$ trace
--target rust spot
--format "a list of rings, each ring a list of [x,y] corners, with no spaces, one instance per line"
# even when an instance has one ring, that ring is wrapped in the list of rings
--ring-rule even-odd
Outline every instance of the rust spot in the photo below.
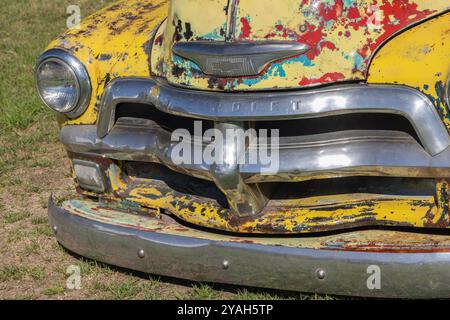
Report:
[[[192,30],[191,29],[191,24],[187,22],[185,24],[185,28],[186,30],[183,35],[186,40],[190,40],[192,38],[193,34]]]
[[[97,60],[102,61],[108,61],[112,59],[112,55],[110,54],[100,54],[97,56]]]

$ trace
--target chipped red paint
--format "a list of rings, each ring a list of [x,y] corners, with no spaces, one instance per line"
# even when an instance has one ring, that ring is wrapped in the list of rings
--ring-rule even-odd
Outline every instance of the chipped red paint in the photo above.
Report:
[[[158,38],[157,36],[154,42],[155,45],[160,46],[162,45],[163,41],[163,35],[159,35]]]
[[[313,79],[304,77],[302,79],[299,83],[299,85],[303,86],[307,86],[307,85],[324,83],[341,81],[345,79],[345,76],[341,73],[328,73],[323,76],[317,79]]]
[[[302,34],[297,34],[297,32],[282,25],[276,25],[276,32],[271,33],[264,36],[265,39],[269,40],[281,36],[286,39],[290,39],[295,38],[297,42],[304,43],[310,46],[311,50],[307,54],[308,58],[311,60],[318,56],[320,53],[319,45],[324,43],[322,40],[324,36],[322,29],[318,28],[311,24],[306,23],[307,31]],[[329,44],[331,43],[326,41],[324,42]],[[243,39],[244,37],[240,38]]]
[[[307,23],[307,33],[299,34],[294,30],[286,28],[279,24],[275,26],[276,32],[271,33],[264,36],[265,39],[270,39],[281,35],[285,38],[295,38],[299,42],[308,44],[312,49],[308,54],[308,58],[312,60],[320,54],[323,48],[329,48],[335,50],[339,48],[339,44],[325,40],[327,35],[325,25],[330,22],[334,22],[334,26],[343,25],[349,30],[342,35],[348,39],[351,35],[351,30],[358,30],[367,26],[373,18],[375,9],[369,6],[366,10],[365,14],[361,16],[360,11],[354,6],[344,11],[343,0],[337,0],[333,6],[323,2],[318,4],[317,9],[314,13],[317,24],[313,24]],[[435,12],[430,10],[418,11],[417,4],[406,0],[398,0],[391,3],[385,1],[383,5],[379,6],[379,10],[384,11],[384,19],[380,22],[384,31],[375,39],[366,38],[366,43],[357,51],[365,58],[369,58],[369,54],[377,49],[379,45],[388,38],[398,31],[411,24],[432,15]],[[245,30],[252,30],[247,19],[241,18],[244,27],[244,20],[245,20]],[[242,32],[240,36],[241,40],[249,37],[251,33],[246,33]],[[397,19],[399,24],[392,24],[390,19]],[[303,1],[303,5],[313,2],[311,1]],[[328,80],[333,79],[325,76],[321,79]]]
[[[282,40],[300,42],[308,45],[311,49],[302,57],[291,57],[283,61],[276,61],[259,75],[248,77],[223,78],[206,75],[195,65],[184,59],[173,58],[166,71],[161,67],[159,74],[166,74],[169,82],[192,88],[230,91],[237,90],[252,90],[293,88],[345,81],[363,81],[367,79],[370,62],[377,51],[385,42],[396,34],[416,23],[448,10],[443,2],[439,0],[439,4],[422,3],[416,0],[346,0],[325,1],[317,0],[288,0],[280,2],[269,1],[263,5],[267,7],[262,20],[260,14],[253,11],[256,0],[248,0],[248,2],[236,1],[234,10],[227,11],[232,17],[228,19],[235,23],[229,27],[233,36],[230,41],[247,41]],[[218,33],[214,37],[214,32],[219,26],[205,26],[205,34],[196,34],[193,38],[223,41],[223,35]],[[174,41],[188,41],[189,39],[180,38]],[[172,35],[167,35],[166,40],[170,41]]]
[[[354,7],[351,7],[348,11],[347,17],[350,19],[357,19],[361,18],[361,15],[358,9]]]
[[[241,18],[242,27],[240,37],[240,39],[244,39],[249,37],[251,34],[251,28],[249,23],[247,19],[245,18]]]
[[[335,44],[331,42],[327,41],[325,41],[321,43],[321,47],[323,48],[327,48],[331,50],[337,50],[337,48]]]
[[[415,22],[415,21],[419,21],[435,13],[435,11],[429,10],[419,11],[416,3],[411,2],[407,0],[396,0],[391,3],[387,2],[380,6],[380,10],[384,11],[384,18],[382,24],[386,31],[371,45],[371,49],[373,50],[381,44],[385,40],[391,35],[403,28]],[[400,21],[399,25],[390,24],[389,16],[392,15],[399,21]]]

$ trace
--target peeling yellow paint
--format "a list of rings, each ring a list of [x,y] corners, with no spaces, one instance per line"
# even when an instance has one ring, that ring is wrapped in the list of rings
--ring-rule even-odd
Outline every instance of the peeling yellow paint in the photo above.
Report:
[[[114,201],[123,200],[138,204],[143,208],[158,209],[172,214],[183,220],[200,226],[239,233],[296,234],[326,231],[352,227],[381,225],[415,227],[431,227],[446,228],[450,226],[449,209],[449,186],[447,181],[441,181],[436,184],[436,196],[413,196],[362,194],[349,194],[320,196],[287,200],[271,200],[260,215],[253,217],[239,218],[228,209],[221,206],[214,200],[190,195],[177,192],[160,180],[156,180],[128,177],[124,180],[121,173],[116,165],[111,165],[107,173],[112,187],[111,194],[102,195],[102,199]]]
[[[90,76],[93,90],[91,100],[87,110],[81,117],[71,120],[60,120],[61,125],[72,124],[94,124],[97,119],[97,107],[100,101],[105,86],[112,80],[118,77],[135,76],[150,77],[149,60],[149,55],[151,36],[155,28],[167,17],[168,7],[166,0],[153,0],[144,2],[137,0],[128,0],[118,2],[94,14],[83,21],[79,29],[70,30],[52,42],[47,48],[61,48],[70,52],[85,65]]]
[[[390,41],[378,52],[374,58],[369,71],[368,83],[377,84],[381,83],[406,85],[418,89],[429,96],[433,101],[448,129],[450,129],[449,106],[445,104],[443,95],[445,85],[450,76],[450,12],[444,15],[429,21],[407,31]]]
[[[301,88],[335,82],[365,80],[371,57],[386,39],[430,17],[439,15],[450,7],[447,0],[426,1],[388,0],[352,0],[348,1],[290,0],[279,1],[273,0],[264,1],[254,0],[238,1],[234,7],[226,0],[205,1],[195,0],[176,0],[171,2],[171,6],[168,21],[159,32],[160,45],[152,52],[152,71],[156,75],[165,77],[170,83],[191,88],[215,90],[238,91],[290,88]],[[176,42],[203,40],[224,41],[228,37],[229,41],[289,41],[305,43],[312,48],[305,55],[278,61],[269,66],[262,74],[250,77],[226,78],[205,75],[194,62],[172,54],[172,45]],[[213,16],[198,19],[198,12],[209,12]],[[230,11],[233,11],[233,23],[230,23]]]

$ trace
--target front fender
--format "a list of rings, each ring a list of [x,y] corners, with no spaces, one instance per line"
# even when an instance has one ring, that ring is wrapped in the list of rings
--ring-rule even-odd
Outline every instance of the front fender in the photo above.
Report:
[[[168,9],[166,0],[155,0],[149,1],[144,4],[138,0],[125,0],[116,3],[92,15],[84,20],[79,29],[71,29],[53,41],[47,49],[60,48],[69,52],[79,59],[86,67],[90,76],[93,90],[90,103],[85,113],[78,118],[70,120],[63,118],[59,119],[60,125],[75,124],[95,124],[97,117],[97,107],[99,103],[104,89],[109,82],[115,78],[129,76],[129,75],[146,77],[150,75],[148,59],[151,45],[152,33],[157,26],[162,22],[167,15]]]
[[[446,126],[450,131],[450,117],[449,104],[447,95],[450,76],[450,12],[428,21],[405,32],[391,40],[377,52],[373,60],[369,72],[368,83],[374,84],[391,83],[406,85],[418,89],[429,97],[433,102]]]

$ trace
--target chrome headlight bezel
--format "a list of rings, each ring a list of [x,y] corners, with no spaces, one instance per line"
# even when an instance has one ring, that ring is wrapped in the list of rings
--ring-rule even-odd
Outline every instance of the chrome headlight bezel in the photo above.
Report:
[[[35,71],[35,78],[38,94],[45,105],[55,112],[64,115],[69,118],[75,118],[81,115],[85,111],[89,104],[92,92],[91,82],[87,71],[84,65],[76,58],[73,55],[62,49],[50,49],[42,54],[37,61]],[[70,72],[74,75],[77,82],[77,86],[78,96],[74,105],[69,109],[63,112],[59,111],[53,106],[49,105],[42,96],[38,86],[38,73],[42,65],[46,62],[50,62],[51,61],[60,63],[68,68]]]

